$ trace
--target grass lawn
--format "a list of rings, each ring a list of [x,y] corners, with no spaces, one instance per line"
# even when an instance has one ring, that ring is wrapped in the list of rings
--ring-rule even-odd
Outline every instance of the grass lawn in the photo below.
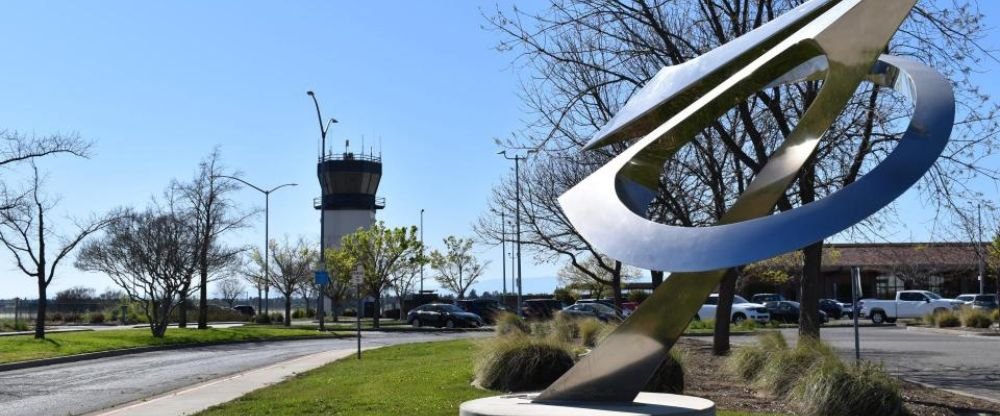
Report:
[[[147,346],[238,341],[247,341],[307,336],[328,337],[341,335],[300,329],[270,328],[237,328],[212,328],[204,330],[169,328],[162,339],[152,338],[149,329],[129,329],[46,334],[46,340],[35,340],[32,335],[0,337],[0,363],[4,363],[85,353]]]
[[[232,402],[211,408],[198,414],[204,416],[241,415],[426,415],[456,416],[461,402],[500,393],[480,390],[471,386],[472,372],[472,358],[476,351],[474,341],[461,340],[392,346],[365,352],[361,361],[350,357],[297,376],[274,386],[251,393]],[[722,412],[718,416],[764,416],[764,414]]]

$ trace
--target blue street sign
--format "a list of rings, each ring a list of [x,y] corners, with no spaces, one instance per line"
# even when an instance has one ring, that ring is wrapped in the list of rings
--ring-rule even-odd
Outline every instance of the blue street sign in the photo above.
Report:
[[[330,278],[328,272],[324,271],[314,271],[315,284],[320,285],[325,285],[330,283]]]

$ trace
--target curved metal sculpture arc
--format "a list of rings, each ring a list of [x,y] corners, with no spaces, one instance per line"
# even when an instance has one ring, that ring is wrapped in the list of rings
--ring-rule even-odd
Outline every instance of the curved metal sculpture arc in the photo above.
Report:
[[[950,83],[930,68],[915,62],[878,54],[910,10],[914,0],[857,0],[837,2],[821,15],[687,107],[561,197],[560,202],[574,226],[595,246],[623,262],[650,269],[675,271],[710,270],[751,262],[793,250],[848,227],[886,205],[917,181],[934,162],[948,141],[954,118],[954,99]],[[785,82],[814,75],[822,70],[826,73],[822,90],[793,133],[774,154],[743,195],[715,227],[689,229],[652,223],[637,213],[645,209],[663,162],[705,125],[726,110],[728,104],[776,81]],[[648,380],[704,300],[723,278],[725,270],[673,273],[642,306],[596,349],[537,397],[535,401],[631,401]],[[896,148],[880,165],[853,184],[821,200],[784,213],[767,216],[858,85],[867,78],[913,98],[915,109],[912,121]],[[683,89],[673,96],[687,97]],[[768,74],[783,74],[769,80]]]

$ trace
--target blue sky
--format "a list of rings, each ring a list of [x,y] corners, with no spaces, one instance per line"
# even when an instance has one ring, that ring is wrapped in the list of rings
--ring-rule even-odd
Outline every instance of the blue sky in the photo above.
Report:
[[[319,215],[311,206],[319,191],[315,173],[318,132],[314,111],[305,91],[316,90],[325,116],[339,119],[327,139],[335,150],[348,138],[355,148],[381,145],[385,168],[380,193],[388,203],[378,217],[391,225],[414,225],[425,208],[425,239],[434,247],[447,235],[472,236],[471,225],[485,205],[491,187],[511,165],[496,154],[494,138],[509,135],[528,118],[518,98],[519,74],[511,65],[512,55],[495,52],[496,34],[483,30],[482,12],[496,8],[496,2],[450,1],[428,2],[276,2],[242,1],[145,3],[120,1],[90,2],[55,1],[6,3],[0,11],[0,127],[31,133],[76,132],[97,144],[92,159],[46,158],[39,165],[48,173],[47,191],[61,200],[58,222],[127,205],[142,206],[174,178],[191,178],[199,160],[219,145],[226,164],[248,180],[266,186],[295,181],[301,186],[274,193],[271,206],[271,236],[318,236]],[[35,295],[32,280],[15,270],[7,255],[0,255],[0,298]],[[51,292],[79,284],[102,289],[111,285],[109,279],[76,271],[68,261],[58,273]],[[926,213],[912,200],[901,209],[910,229],[895,230],[896,240],[927,239]],[[534,266],[525,256],[525,290],[552,290],[556,265]],[[481,253],[493,262],[477,291],[499,289],[500,254],[499,248]],[[263,239],[262,217],[230,239],[235,243],[259,244]],[[246,189],[236,197],[249,207],[262,205],[261,195]],[[1000,7],[987,0],[990,26],[997,26]],[[13,185],[23,168],[0,172]],[[985,83],[997,66],[993,63],[982,78]],[[986,90],[1000,92],[991,80]],[[987,44],[1000,44],[995,33]]]

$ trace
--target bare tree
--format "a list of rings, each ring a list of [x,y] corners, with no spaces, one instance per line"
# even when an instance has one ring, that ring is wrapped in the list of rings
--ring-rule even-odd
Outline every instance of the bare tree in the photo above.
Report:
[[[242,281],[235,277],[228,277],[219,281],[217,285],[217,294],[222,300],[226,302],[229,308],[233,307],[240,296],[244,294],[246,288]]]
[[[273,266],[269,276],[269,283],[276,288],[284,298],[285,303],[284,326],[291,326],[291,308],[293,297],[302,284],[310,281],[312,266],[316,260],[316,251],[304,239],[300,238],[293,243],[286,238],[284,242],[280,244],[276,241],[270,241],[271,259]],[[255,248],[254,253],[254,261],[258,263],[259,267],[263,268],[263,258]]]
[[[38,297],[38,305],[36,313],[35,339],[45,339],[45,320],[47,305],[47,288],[54,278],[58,266],[86,237],[108,225],[109,218],[96,218],[76,224],[77,229],[74,234],[66,236],[58,234],[47,216],[56,205],[42,195],[42,184],[37,167],[32,163],[32,181],[24,197],[6,209],[0,210],[0,241],[15,258],[18,269],[36,281]]]
[[[390,286],[395,294],[399,302],[399,320],[405,320],[407,312],[405,305],[405,298],[412,293],[417,283],[423,267],[428,263],[428,258],[419,252],[407,259],[403,259],[391,273],[390,281]]]
[[[129,210],[109,224],[103,237],[85,244],[75,263],[77,268],[88,271],[105,273],[120,287],[124,290],[131,300],[141,305],[148,320],[154,337],[163,337],[169,323],[170,316],[180,299],[180,292],[194,265],[190,260],[197,250],[197,241],[189,231],[184,219],[155,209],[148,209],[141,213]]]
[[[639,275],[639,270],[606,257],[600,261],[594,257],[588,257],[582,260],[580,267],[568,262],[558,273],[559,282],[565,287],[579,291],[586,290],[592,298],[603,298],[608,288],[612,287],[617,274],[621,282],[633,280]],[[601,261],[613,264],[618,272],[609,271],[600,266]]]
[[[437,273],[435,279],[445,288],[455,293],[458,299],[464,299],[466,291],[471,287],[482,274],[488,262],[481,264],[472,252],[473,243],[472,239],[463,239],[448,235],[443,241],[445,248],[444,253],[437,250],[432,251],[430,255],[430,265]]]
[[[189,183],[176,185],[184,195],[192,218],[191,228],[198,241],[199,248],[193,258],[197,264],[197,285],[200,295],[198,329],[207,329],[207,286],[210,279],[238,260],[238,256],[245,248],[231,248],[223,246],[220,241],[220,237],[227,232],[243,227],[249,215],[238,213],[236,203],[227,196],[240,187],[235,182],[220,177],[220,175],[236,176],[225,173],[219,150],[215,148],[200,164],[195,178]]]

